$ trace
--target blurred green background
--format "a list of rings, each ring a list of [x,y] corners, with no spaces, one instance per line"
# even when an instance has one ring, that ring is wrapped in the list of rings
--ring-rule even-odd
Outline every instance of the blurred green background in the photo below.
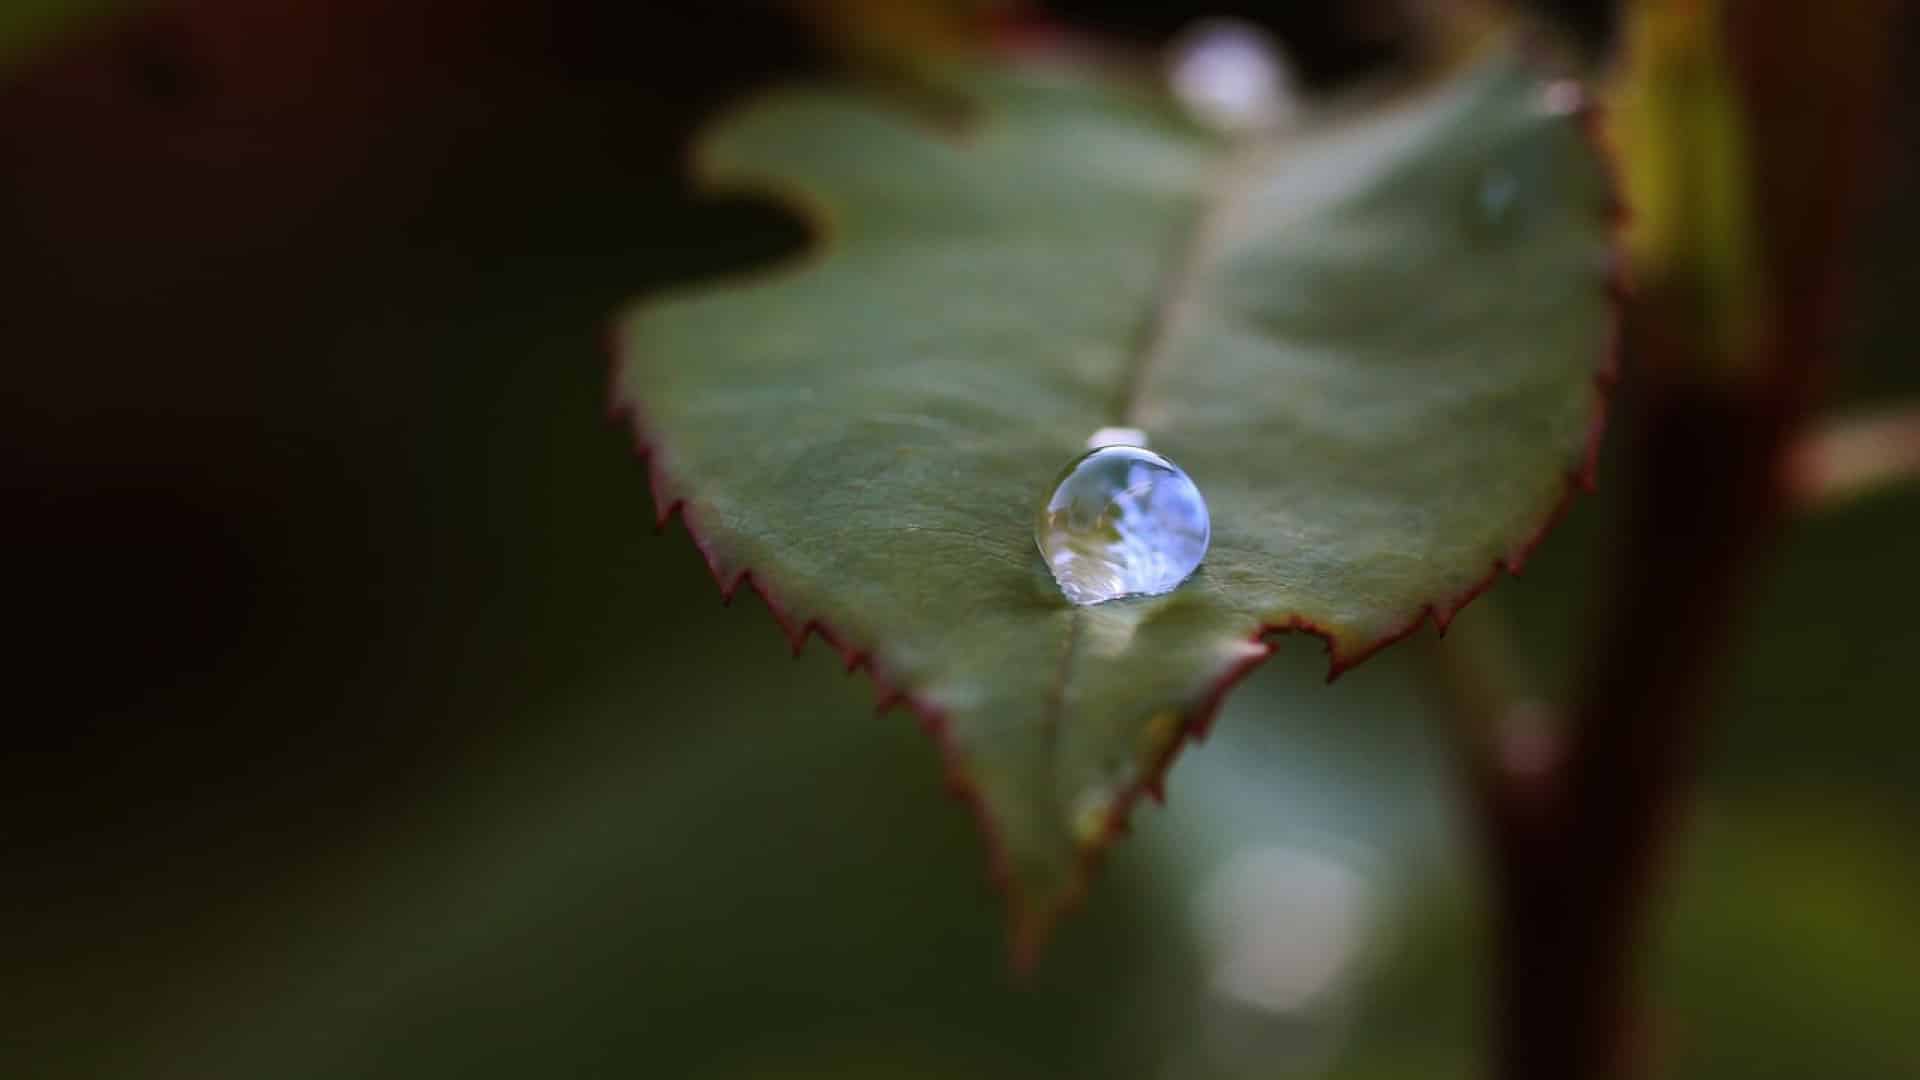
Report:
[[[770,4],[313,0],[271,6],[205,0],[130,6],[113,18],[35,31],[0,70],[0,346],[12,387],[1,399],[13,733],[0,770],[6,836],[0,934],[0,1073],[9,1076],[1442,1077],[1474,1075],[1482,1036],[1478,869],[1412,643],[1325,687],[1317,642],[1297,637],[1232,697],[1209,742],[1188,753],[1029,981],[1009,973],[999,909],[968,814],[945,793],[934,749],[904,712],[873,715],[871,687],[816,645],[796,662],[752,596],[725,609],[679,526],[655,535],[643,469],[605,413],[602,330],[614,309],[648,290],[777,257],[807,238],[769,206],[695,198],[678,171],[683,139],[712,108],[767,80],[820,74],[843,56],[827,23]],[[1861,500],[1788,529],[1742,627],[1698,813],[1686,824],[1653,964],[1655,1053],[1671,1077],[1920,1076],[1920,801],[1913,679],[1920,491]],[[1908,327],[1919,120],[1911,93],[1898,109],[1832,398],[1855,404],[1918,388]],[[1584,500],[1527,570],[1492,593],[1545,673],[1574,665],[1615,500]],[[1223,5],[1268,18],[1311,86],[1333,86],[1405,56],[1420,19],[1376,2],[1359,6]],[[1080,26],[1150,44],[1209,7],[1054,4]]]

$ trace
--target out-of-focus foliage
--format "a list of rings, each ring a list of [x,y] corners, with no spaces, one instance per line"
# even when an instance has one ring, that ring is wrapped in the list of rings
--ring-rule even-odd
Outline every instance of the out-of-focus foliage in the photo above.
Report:
[[[824,40],[855,59],[888,64],[918,64],[931,55],[976,50],[989,37],[997,20],[1009,17],[1022,6],[1017,0],[783,0],[786,7],[813,25]]]
[[[1725,17],[1717,0],[1697,3],[1632,3],[1623,68],[1608,107],[1609,132],[1618,153],[1630,213],[1625,237],[1641,302],[1660,312],[1661,326],[1690,335],[1688,346],[1671,352],[1705,365],[1696,375],[1710,375],[1746,360],[1759,335],[1766,269],[1756,241],[1748,123],[1724,38]]]
[[[661,512],[677,504],[727,588],[747,574],[776,597],[791,630],[815,620],[940,722],[961,780],[977,794],[1013,894],[1016,947],[1025,955],[1057,912],[1085,887],[1084,862],[1231,677],[1262,653],[1260,629],[1305,626],[1325,634],[1338,670],[1434,615],[1442,623],[1494,575],[1521,562],[1587,465],[1609,362],[1608,199],[1595,155],[1571,117],[1543,106],[1542,82],[1524,59],[1497,49],[1479,64],[1393,108],[1314,121],[1310,133],[1236,143],[1195,128],[1161,98],[1088,71],[1040,65],[968,72],[951,85],[977,107],[958,139],[849,93],[793,93],[764,100],[707,135],[698,160],[714,186],[775,195],[810,213],[820,247],[804,264],[644,305],[623,322],[618,396],[651,451]],[[1060,596],[1032,542],[1032,508],[1095,429],[1137,423],[1200,483],[1212,512],[1213,548],[1195,578],[1166,595],[1077,608]]]
[[[0,76],[40,51],[58,43],[61,36],[88,22],[132,6],[134,0],[7,0],[0,8]]]
[[[1650,365],[1688,368],[1664,374],[1682,378],[1732,375],[1781,360],[1771,352],[1819,353],[1826,343],[1799,338],[1834,308],[1848,280],[1852,225],[1866,193],[1873,191],[1886,139],[1881,129],[1895,49],[1886,39],[1900,30],[1900,5],[1881,0],[1835,5],[1808,0],[1766,4],[1649,0],[1629,5],[1622,64],[1609,102],[1610,132],[1618,153],[1631,208],[1628,243],[1644,323],[1659,325]]]

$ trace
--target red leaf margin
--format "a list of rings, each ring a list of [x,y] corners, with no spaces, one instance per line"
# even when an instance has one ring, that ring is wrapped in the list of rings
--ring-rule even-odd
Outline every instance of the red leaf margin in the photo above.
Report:
[[[678,516],[728,605],[743,584],[760,596],[798,659],[810,635],[817,635],[840,654],[846,672],[864,669],[875,685],[877,716],[901,705],[909,709],[936,745],[949,793],[967,805],[988,845],[988,877],[1006,903],[1012,967],[1023,976],[1031,972],[1054,925],[1083,902],[1097,867],[1116,837],[1128,830],[1130,813],[1142,794],[1164,804],[1166,775],[1185,743],[1203,741],[1230,691],[1274,652],[1273,637],[1296,632],[1320,637],[1329,658],[1328,684],[1387,647],[1414,634],[1430,619],[1441,637],[1458,613],[1493,586],[1503,573],[1516,576],[1581,493],[1596,490],[1598,459],[1619,374],[1620,313],[1630,289],[1620,237],[1629,216],[1600,104],[1584,89],[1572,117],[1602,166],[1607,194],[1604,210],[1611,245],[1604,285],[1610,313],[1595,372],[1587,439],[1579,466],[1567,471],[1562,495],[1534,529],[1508,554],[1495,559],[1486,576],[1451,598],[1424,605],[1401,627],[1350,654],[1342,654],[1331,632],[1300,615],[1260,626],[1248,639],[1246,652],[1223,669],[1140,780],[1115,799],[1100,837],[1083,847],[1068,891],[1046,907],[1027,904],[1010,871],[998,827],[967,775],[941,709],[907,691],[887,672],[874,647],[862,645],[818,615],[801,618],[753,568],[740,568],[730,578],[662,463],[663,454],[641,407],[619,394],[619,374],[626,351],[617,320],[606,336],[609,363],[609,421],[629,429],[635,453],[645,462],[658,533]],[[815,244],[831,232],[801,192],[778,191],[784,207],[814,226]]]

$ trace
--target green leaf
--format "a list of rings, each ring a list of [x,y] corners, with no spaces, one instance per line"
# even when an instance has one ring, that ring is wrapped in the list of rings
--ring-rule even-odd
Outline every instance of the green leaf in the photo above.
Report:
[[[1590,465],[1607,375],[1610,194],[1594,148],[1515,55],[1500,52],[1415,97],[1279,135],[1233,141],[1194,126],[1163,97],[1101,73],[1042,64],[969,71],[954,80],[975,111],[959,134],[848,91],[776,92],[719,124],[698,148],[698,169],[712,186],[767,194],[802,212],[818,234],[809,256],[758,276],[640,304],[620,325],[616,394],[649,454],[661,519],[678,507],[726,592],[745,580],[766,595],[796,645],[816,630],[913,706],[939,738],[955,783],[975,801],[1014,913],[1016,951],[1028,956],[1054,915],[1083,891],[1087,865],[1186,735],[1202,729],[1229,683],[1268,653],[1267,632],[1304,628],[1326,639],[1335,673],[1433,617],[1441,626],[1503,567],[1516,568]],[[1096,428],[1137,425],[1197,481],[1212,508],[1213,547],[1196,577],[1168,595],[1076,608],[1063,599],[1034,548],[1035,504]]]

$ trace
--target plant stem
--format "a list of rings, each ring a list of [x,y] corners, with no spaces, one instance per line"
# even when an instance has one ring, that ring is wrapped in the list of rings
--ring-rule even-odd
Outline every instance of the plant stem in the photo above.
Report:
[[[1486,823],[1495,874],[1494,899],[1500,932],[1497,1076],[1573,1080],[1640,1073],[1646,1036],[1633,1004],[1639,950],[1657,872],[1696,771],[1712,688],[1745,584],[1780,512],[1774,468],[1794,414],[1780,402],[1729,395],[1724,387],[1665,388],[1651,394],[1631,430],[1627,470],[1633,494],[1617,555],[1623,588],[1594,649],[1568,716],[1566,743],[1547,782],[1529,784],[1527,798],[1516,797],[1510,777],[1490,805]]]

